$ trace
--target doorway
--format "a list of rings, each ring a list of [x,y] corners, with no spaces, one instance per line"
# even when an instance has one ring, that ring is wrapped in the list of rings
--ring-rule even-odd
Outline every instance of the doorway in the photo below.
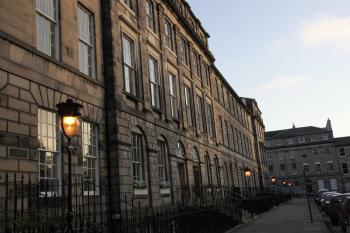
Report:
[[[184,203],[185,199],[185,194],[187,189],[186,188],[186,183],[185,178],[186,180],[185,169],[185,164],[183,163],[178,163],[178,172],[179,178],[178,176],[179,184],[179,194],[181,202]]]
[[[197,198],[200,198],[201,189],[200,184],[200,170],[198,166],[193,166],[193,170],[194,182],[194,191]]]

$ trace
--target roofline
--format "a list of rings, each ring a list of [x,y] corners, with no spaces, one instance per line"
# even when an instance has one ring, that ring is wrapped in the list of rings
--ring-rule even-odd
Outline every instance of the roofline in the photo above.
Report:
[[[197,17],[192,10],[191,6],[190,5],[187,1],[188,0],[184,0],[184,3],[187,7],[188,5],[189,11],[192,17],[196,20],[199,25],[199,26],[207,37],[208,38],[210,38],[210,35],[203,26],[201,22]]]
[[[270,132],[275,132],[273,131],[266,131],[265,134],[265,140],[280,138],[287,138],[299,136],[305,135],[309,135],[322,134],[326,132],[332,132],[332,130],[325,130],[325,132],[309,133],[291,136],[281,136],[277,137],[279,136],[267,137],[267,135],[266,134]],[[319,128],[322,129],[326,129],[324,128]]]
[[[272,150],[279,149],[296,148],[304,147],[309,146],[315,145],[330,144],[334,143],[334,140],[332,139],[330,140],[318,141],[303,143],[294,144],[290,145],[284,145],[274,146],[270,147],[265,145],[267,151]]]
[[[183,25],[186,30],[197,43],[203,50],[204,52],[209,58],[212,62],[215,62],[215,58],[214,56],[209,49],[199,37],[191,28],[189,24],[185,18],[179,11],[174,1],[170,0],[164,0],[164,2],[168,4],[170,7],[175,13],[179,20]],[[189,5],[188,2],[187,4]],[[193,15],[193,12],[192,13]]]
[[[254,114],[250,111],[250,110],[242,100],[240,96],[237,93],[232,87],[222,74],[215,65],[214,63],[211,65],[213,69],[217,74],[217,75],[224,83],[228,88],[230,91],[236,98],[245,109],[252,115]]]

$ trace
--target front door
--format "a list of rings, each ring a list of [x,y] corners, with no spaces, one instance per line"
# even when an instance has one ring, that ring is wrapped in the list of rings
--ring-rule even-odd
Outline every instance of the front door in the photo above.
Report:
[[[185,177],[186,179],[185,172],[185,167],[184,163],[179,163],[178,166],[179,182],[179,193],[181,200],[181,201],[183,204],[185,200],[186,186]]]
[[[194,190],[196,197],[200,198],[200,189],[201,191],[200,184],[200,171],[198,166],[193,166],[194,183]]]

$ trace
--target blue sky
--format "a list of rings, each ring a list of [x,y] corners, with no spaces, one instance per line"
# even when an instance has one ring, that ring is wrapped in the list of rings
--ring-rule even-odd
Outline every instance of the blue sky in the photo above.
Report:
[[[256,99],[262,111],[265,124],[267,131],[290,128],[294,122],[297,127],[313,125],[319,127],[325,127],[327,118],[331,119],[335,137],[350,135],[350,0],[220,0],[188,0],[195,13],[211,36],[209,40],[209,46],[216,59],[216,65],[239,95]]]

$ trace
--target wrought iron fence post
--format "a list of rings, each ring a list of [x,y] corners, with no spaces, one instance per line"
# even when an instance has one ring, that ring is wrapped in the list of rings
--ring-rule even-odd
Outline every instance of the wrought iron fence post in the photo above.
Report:
[[[67,137],[68,141],[67,147],[66,147],[68,155],[68,209],[66,217],[66,227],[64,232],[66,233],[70,233],[73,232],[72,225],[73,218],[72,203],[72,157],[70,148],[71,138],[69,137]]]

